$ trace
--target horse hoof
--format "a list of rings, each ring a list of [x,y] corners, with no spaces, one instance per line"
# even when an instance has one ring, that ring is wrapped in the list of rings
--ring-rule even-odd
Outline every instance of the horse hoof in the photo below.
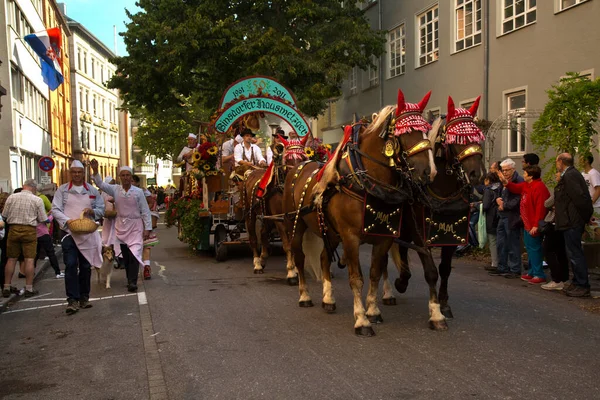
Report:
[[[367,327],[363,326],[364,327],[359,327],[355,328],[355,334],[358,336],[366,337],[370,337],[375,336],[375,332],[372,327],[368,326]]]
[[[430,329],[437,331],[444,331],[448,330],[448,326],[446,320],[435,321],[431,321],[430,319],[429,324]]]
[[[381,315],[374,315],[372,316],[367,316],[367,317],[370,322],[370,323],[375,324],[383,323],[383,319]]]
[[[294,277],[292,278],[287,278],[287,281],[290,286],[297,286],[299,283],[298,277]]]
[[[333,313],[336,309],[336,305],[335,303],[331,304],[322,302],[322,308],[328,313]]]
[[[263,274],[264,272],[264,270],[262,269],[255,269],[254,272],[254,274]]]
[[[311,300],[306,300],[308,301],[301,301],[299,302],[299,306],[303,308],[312,307],[314,306]]]
[[[337,263],[339,269],[345,269],[346,267],[346,265],[341,263],[339,260]]]
[[[391,306],[393,305],[397,305],[397,303],[396,298],[392,297],[393,298],[383,298],[382,301],[383,305]]]
[[[397,291],[400,293],[405,293],[407,289],[408,285],[408,279],[406,280],[400,279],[402,278],[397,278],[394,283]]]
[[[448,305],[447,307],[441,308],[441,312],[445,317],[449,319],[454,319],[453,314],[450,307]]]

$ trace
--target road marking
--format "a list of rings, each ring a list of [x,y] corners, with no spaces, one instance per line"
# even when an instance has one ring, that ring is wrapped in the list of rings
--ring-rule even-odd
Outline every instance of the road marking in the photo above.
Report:
[[[7,314],[28,311],[43,309],[61,306],[65,306],[69,303],[65,302],[60,303],[47,305],[14,310],[6,311],[2,314]],[[125,294],[121,295],[108,296],[97,298],[90,298],[89,300],[90,302],[102,300],[106,300],[124,297],[136,296],[136,294]],[[31,298],[26,301],[59,301],[64,300],[63,298],[55,299],[41,299]]]
[[[145,292],[139,292],[137,293],[138,299],[138,303],[141,305],[146,305],[148,304],[147,299]]]
[[[158,274],[163,280],[166,283],[168,283],[168,278],[164,275],[164,271],[166,271],[166,267],[162,265],[158,264],[159,263],[155,261],[155,265],[160,268]]]
[[[48,296],[49,295],[53,293],[54,292],[50,292],[41,295],[37,295],[36,297],[23,300],[24,302],[33,301],[41,301],[40,299],[42,297]],[[54,300],[55,301],[60,301],[65,299],[63,298],[59,298]],[[43,301],[47,301],[50,299],[44,299]]]

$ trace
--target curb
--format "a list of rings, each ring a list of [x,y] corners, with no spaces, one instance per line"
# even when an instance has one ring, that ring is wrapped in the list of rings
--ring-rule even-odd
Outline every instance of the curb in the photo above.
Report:
[[[13,293],[7,298],[0,297],[0,314],[4,312],[7,308],[9,304],[12,304],[19,300],[20,296]],[[40,267],[35,271],[34,279],[33,283],[35,284],[42,277],[45,272],[50,266],[49,260],[44,260]],[[55,253],[58,258],[62,256],[62,247],[58,246],[55,246]]]

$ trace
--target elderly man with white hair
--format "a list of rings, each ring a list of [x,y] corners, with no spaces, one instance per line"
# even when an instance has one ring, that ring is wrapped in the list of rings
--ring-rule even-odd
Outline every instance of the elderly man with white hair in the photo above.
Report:
[[[2,213],[5,221],[10,227],[7,240],[7,252],[8,260],[5,268],[4,285],[2,292],[3,297],[9,297],[12,292],[16,292],[16,288],[10,287],[16,263],[21,253],[24,257],[26,282],[24,297],[31,297],[38,293],[33,289],[34,269],[34,260],[36,255],[37,243],[36,227],[38,223],[48,222],[42,199],[36,196],[37,184],[34,179],[29,179],[24,182],[22,191],[8,197]]]
[[[113,197],[117,214],[114,227],[115,231],[115,236],[119,244],[125,265],[129,292],[137,292],[137,283],[140,265],[143,265],[142,253],[144,240],[148,238],[152,230],[152,226],[150,210],[146,199],[143,190],[132,185],[132,169],[127,166],[121,167],[119,173],[121,185],[112,185],[104,182],[98,172],[98,162],[94,158],[91,162],[94,182],[101,190]]]
[[[497,241],[498,263],[496,271],[488,272],[493,276],[502,276],[513,279],[521,277],[522,268],[520,239],[523,226],[520,213],[520,204],[521,198],[520,194],[511,193],[505,186],[502,191],[501,197],[496,199],[498,206],[499,221],[497,231]],[[524,182],[524,179],[517,173],[515,161],[507,157],[500,165],[503,177],[509,182],[518,183]]]
[[[57,190],[53,199],[51,213],[65,235],[62,240],[63,260],[65,264],[65,286],[68,304],[66,310],[67,315],[75,314],[80,309],[87,309],[92,307],[89,298],[91,286],[91,266],[100,268],[102,264],[102,243],[98,230],[91,233],[81,233],[71,232],[68,225],[69,221],[78,219],[83,215],[98,221],[104,214],[105,207],[103,199],[96,188],[86,183],[84,179],[84,165],[76,159],[71,165],[69,170],[71,181],[60,186]]]
[[[187,146],[183,148],[177,158],[177,162],[186,161],[186,172],[190,171],[193,167],[193,163],[191,157],[194,151],[198,145],[197,135],[193,134],[194,133],[189,133],[187,139]]]

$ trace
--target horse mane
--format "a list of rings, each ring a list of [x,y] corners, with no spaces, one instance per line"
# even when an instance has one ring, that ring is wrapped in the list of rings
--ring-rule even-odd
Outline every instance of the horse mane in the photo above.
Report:
[[[392,112],[395,111],[396,107],[395,105],[391,106],[387,106],[385,107],[377,113],[372,114],[373,119],[373,123],[369,124],[365,131],[362,135],[366,136],[370,134],[374,131],[378,133],[383,129],[383,125],[387,122],[387,119]]]
[[[433,122],[432,127],[432,129],[430,130],[428,134],[428,138],[431,144],[432,148],[435,148],[436,141],[439,131],[443,124],[443,120],[440,116]]]

